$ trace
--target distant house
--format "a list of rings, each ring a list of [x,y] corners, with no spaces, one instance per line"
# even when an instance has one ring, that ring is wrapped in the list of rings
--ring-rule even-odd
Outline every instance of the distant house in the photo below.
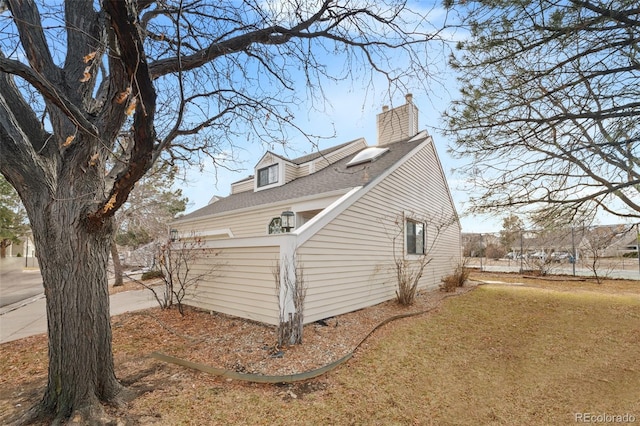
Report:
[[[20,237],[18,242],[13,242],[3,249],[5,257],[20,257],[24,259],[19,262],[25,267],[39,268],[33,238],[31,231],[28,231]]]
[[[304,324],[373,305],[394,298],[397,286],[394,259],[401,259],[411,266],[427,256],[432,259],[424,271],[419,287],[424,289],[438,287],[442,277],[451,274],[461,259],[460,226],[447,182],[432,139],[426,131],[418,131],[418,111],[408,94],[407,103],[394,109],[384,108],[377,118],[378,144],[370,147],[362,138],[297,158],[287,158],[272,152],[265,153],[255,166],[253,175],[232,184],[230,196],[212,198],[210,204],[175,221],[171,226],[183,241],[197,235],[206,247],[220,251],[214,259],[204,258],[192,265],[195,272],[206,270],[207,262],[221,262],[214,276],[204,280],[188,294],[185,303],[201,308],[277,325],[282,317],[298,308],[282,284],[277,295],[274,271],[279,267],[292,279],[296,266],[302,273],[292,285],[303,285],[306,290],[304,302]]]
[[[638,229],[635,225],[623,224],[615,225],[601,225],[590,228],[585,237],[586,242],[584,244],[592,249],[597,249],[600,257],[615,257],[622,256],[628,253],[637,253],[638,243]]]

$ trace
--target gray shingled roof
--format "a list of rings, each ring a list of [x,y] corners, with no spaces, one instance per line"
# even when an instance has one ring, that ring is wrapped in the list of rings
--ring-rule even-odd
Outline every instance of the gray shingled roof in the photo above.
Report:
[[[181,222],[185,220],[200,218],[205,216],[282,201],[359,186],[364,186],[368,184],[404,157],[427,138],[426,137],[411,141],[402,141],[388,145],[389,151],[372,162],[366,163],[351,167],[345,166],[356,154],[350,155],[315,173],[295,179],[284,185],[256,192],[248,191],[230,195],[178,219]]]
[[[358,139],[325,149],[292,159],[287,158],[268,150],[271,154],[288,162],[293,164],[300,165],[314,160],[323,156],[325,156],[346,146],[358,141],[363,138],[358,138]],[[251,175],[231,183],[235,184],[243,182],[254,178],[254,175]]]

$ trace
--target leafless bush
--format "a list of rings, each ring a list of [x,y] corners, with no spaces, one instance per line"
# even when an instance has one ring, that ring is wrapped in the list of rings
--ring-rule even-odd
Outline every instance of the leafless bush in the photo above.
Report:
[[[197,237],[193,237],[172,242],[170,241],[158,247],[156,257],[156,265],[158,276],[164,281],[161,290],[142,281],[135,280],[152,292],[160,307],[166,309],[176,306],[181,315],[185,315],[183,301],[188,292],[196,289],[199,282],[206,277],[211,278],[216,276],[222,266],[222,262],[217,259],[221,252],[204,247],[203,241]]]
[[[403,305],[410,305],[414,303],[418,288],[419,282],[427,265],[433,260],[431,253],[443,232],[457,220],[455,216],[443,214],[434,216],[411,214],[398,214],[391,220],[383,218],[382,222],[385,227],[387,223],[393,223],[393,229],[387,229],[387,233],[391,238],[392,242],[393,258],[397,284],[396,296],[399,303]],[[405,245],[405,228],[408,221],[424,225],[423,234],[419,236],[422,240],[422,253],[414,254],[407,253]],[[430,235],[426,235],[428,228]]]
[[[524,259],[525,264],[528,266],[528,269],[540,276],[545,276],[550,274],[554,264],[552,260],[552,257],[545,252],[541,252],[539,253],[535,253]]]
[[[463,287],[467,280],[470,274],[470,270],[463,264],[457,266],[453,274],[447,276],[441,279],[442,283],[439,287],[440,291],[450,292],[454,292],[458,287]]]
[[[424,255],[418,262],[412,262],[407,259],[396,257],[395,262],[396,269],[397,287],[396,294],[398,302],[403,305],[410,305],[414,303],[419,281],[423,274],[424,268],[430,263],[432,259]]]

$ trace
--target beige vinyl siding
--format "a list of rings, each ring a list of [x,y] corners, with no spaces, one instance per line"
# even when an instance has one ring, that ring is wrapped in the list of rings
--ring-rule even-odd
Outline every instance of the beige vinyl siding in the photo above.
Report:
[[[253,191],[254,187],[254,180],[253,178],[251,179],[247,179],[247,180],[231,184],[231,194],[235,194],[237,193],[249,191]]]
[[[286,163],[284,163],[285,171],[284,183],[287,183],[297,178],[298,176],[298,167],[292,164]]]
[[[404,222],[400,220],[402,229],[397,229],[393,223],[398,216],[402,218],[404,212],[412,211],[419,215],[441,220],[443,215],[449,218],[455,214],[432,144],[427,144],[424,148],[307,241],[298,250],[299,258],[303,266],[307,289],[305,308],[305,323],[369,306],[395,297],[396,283],[392,246],[393,232],[400,232],[397,242],[399,253],[404,254]],[[451,273],[460,260],[460,229],[457,220],[439,236],[437,245],[428,254],[434,258],[425,269],[419,288],[434,288],[438,286],[442,277]],[[427,248],[436,234],[434,223],[427,223]]]
[[[275,325],[278,323],[278,303],[276,295],[273,268],[277,264],[279,256],[279,246],[262,247],[221,248],[216,256],[208,256],[192,263],[192,272],[195,276],[211,271],[211,264],[217,264],[216,270],[210,275],[205,277],[195,288],[191,288],[185,298],[185,303],[205,310],[214,311]]]
[[[309,162],[300,165],[297,167],[296,172],[297,173],[296,178],[303,177],[308,175],[312,173],[311,170],[316,170],[312,168],[314,167],[313,162]]]
[[[267,167],[273,164],[278,163],[280,159],[276,156],[269,152],[267,152],[263,157],[256,165],[255,167],[256,171],[264,167]]]
[[[182,234],[188,235],[191,233],[196,233],[219,229],[230,229],[235,238],[258,236],[268,235],[268,225],[272,218],[281,216],[282,211],[290,209],[290,204],[283,204],[274,206],[242,212],[234,212],[230,214],[215,216],[183,224],[177,224],[176,227]]]
[[[230,230],[234,238],[263,236],[268,235],[268,226],[272,218],[280,217],[283,211],[290,210],[300,211],[313,210],[320,210],[328,206],[342,196],[342,192],[338,194],[320,194],[317,198],[289,200],[285,203],[281,203],[254,208],[244,211],[237,210],[226,213],[193,220],[185,223],[175,223],[172,227],[179,230],[180,235],[188,236],[194,234],[200,234],[216,230]],[[210,240],[215,238],[210,236],[205,236],[203,240]],[[298,222],[297,227],[303,224]]]

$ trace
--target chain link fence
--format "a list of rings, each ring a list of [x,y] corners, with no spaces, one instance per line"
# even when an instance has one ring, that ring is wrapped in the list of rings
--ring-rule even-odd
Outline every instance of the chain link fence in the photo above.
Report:
[[[598,277],[627,278],[636,279],[640,278],[640,260],[638,256],[640,234],[637,225],[613,225],[609,226],[570,227],[547,230],[523,230],[503,231],[495,233],[463,233],[463,253],[467,266],[480,268],[486,270],[536,273],[541,275],[554,274],[587,275]]]

